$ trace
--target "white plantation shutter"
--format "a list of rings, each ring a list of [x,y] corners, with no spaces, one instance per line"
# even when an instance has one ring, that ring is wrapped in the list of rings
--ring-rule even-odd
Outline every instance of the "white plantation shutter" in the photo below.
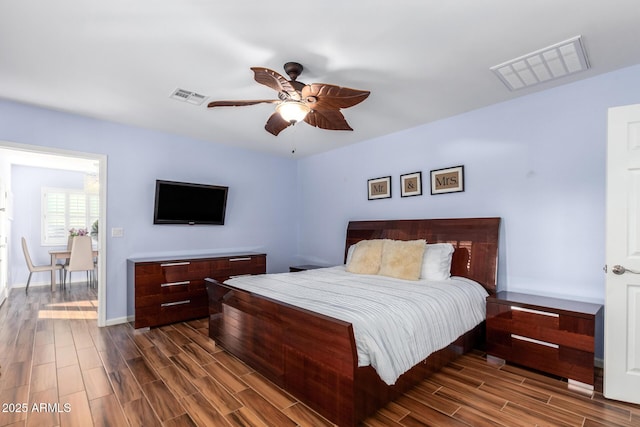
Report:
[[[94,193],[87,193],[78,190],[42,188],[42,245],[66,245],[69,233],[69,229],[74,228],[78,229],[83,228],[90,232],[93,222],[98,219],[99,211],[99,196]]]
[[[99,198],[98,194],[87,194],[88,206],[87,211],[88,217],[88,221],[87,228],[89,232],[91,232],[91,228],[95,221],[97,221],[99,217]]]
[[[44,193],[43,198],[43,230],[42,243],[46,245],[57,244],[54,242],[62,241],[66,238],[67,234],[65,214],[66,212],[66,194],[63,192],[52,191]]]
[[[86,221],[87,223],[86,214],[86,204],[86,195],[83,193],[73,193],[69,192],[68,195],[68,222],[69,228],[86,228]]]

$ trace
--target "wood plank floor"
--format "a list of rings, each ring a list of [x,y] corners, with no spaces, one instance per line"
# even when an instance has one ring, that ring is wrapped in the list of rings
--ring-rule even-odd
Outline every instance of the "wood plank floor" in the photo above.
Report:
[[[207,336],[207,323],[203,320],[182,323],[143,332],[136,331],[128,324],[96,328],[96,295],[84,285],[73,285],[68,291],[51,294],[47,288],[31,288],[27,297],[22,289],[15,289],[0,309],[0,426],[7,426],[265,426],[327,426],[331,424],[215,345]],[[605,400],[599,392],[590,397],[568,390],[565,382],[512,366],[495,366],[488,363],[480,351],[462,357],[365,421],[365,426],[586,426],[640,426],[640,406]]]

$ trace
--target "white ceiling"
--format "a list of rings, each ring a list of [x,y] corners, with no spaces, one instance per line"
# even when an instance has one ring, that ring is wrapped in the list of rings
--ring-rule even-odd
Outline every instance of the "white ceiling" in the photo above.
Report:
[[[57,169],[88,173],[89,174],[97,174],[99,169],[98,161],[91,159],[61,154],[37,152],[8,147],[3,147],[0,141],[0,159],[10,165],[18,165],[42,168]]]
[[[519,96],[640,63],[640,3],[636,0],[401,0],[268,2],[253,0],[109,0],[5,0],[0,3],[0,98],[220,143],[286,155],[304,156],[381,136]],[[207,95],[209,100],[275,98],[275,92],[255,82],[250,67],[263,66],[284,73],[281,66],[288,61],[301,62],[306,68],[299,80],[306,83],[322,82],[372,91],[368,100],[343,112],[354,132],[320,130],[301,123],[274,137],[262,128],[274,107],[269,104],[211,110],[168,98],[177,87]],[[582,35],[591,70],[511,93],[488,68],[577,35]]]

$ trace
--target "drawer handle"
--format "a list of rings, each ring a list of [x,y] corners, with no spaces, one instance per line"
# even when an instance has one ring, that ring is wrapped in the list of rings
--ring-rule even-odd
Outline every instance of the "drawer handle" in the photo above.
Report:
[[[190,264],[190,262],[186,261],[188,262],[181,262],[165,263],[161,264],[161,267],[181,266]]]
[[[186,285],[190,284],[190,281],[181,281],[179,282],[165,283],[161,284],[161,287],[169,287],[173,286]]]
[[[167,303],[163,303],[162,302],[161,307],[167,307],[179,305],[188,304],[192,301],[188,300],[184,300],[182,301],[173,302]]]
[[[253,258],[249,257],[243,257],[239,258],[233,258],[229,259],[230,262],[243,261],[249,261]]]
[[[530,309],[516,306],[512,306],[510,307],[512,310],[535,314],[548,316],[551,317],[559,317],[559,314]]]
[[[514,334],[511,334],[511,338],[515,339],[528,342],[545,346],[556,349],[560,348],[559,347],[559,345],[526,337]]]

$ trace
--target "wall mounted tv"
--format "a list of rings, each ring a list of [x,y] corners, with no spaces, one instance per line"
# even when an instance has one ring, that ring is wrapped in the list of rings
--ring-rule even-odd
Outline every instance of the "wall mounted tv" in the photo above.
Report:
[[[154,224],[199,224],[224,225],[228,187],[212,185],[156,180],[154,216]]]

